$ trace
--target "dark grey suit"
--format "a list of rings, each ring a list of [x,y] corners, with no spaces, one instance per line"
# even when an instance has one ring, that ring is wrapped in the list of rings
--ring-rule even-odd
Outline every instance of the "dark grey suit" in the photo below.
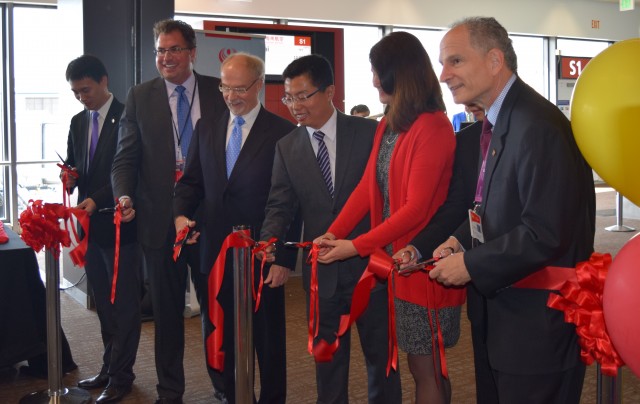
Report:
[[[112,169],[113,194],[117,198],[126,195],[132,197],[138,223],[138,239],[142,247],[144,267],[149,278],[155,325],[155,354],[159,396],[170,399],[181,397],[184,392],[183,354],[184,350],[184,325],[183,314],[185,302],[186,275],[187,263],[193,268],[199,268],[198,245],[184,247],[177,263],[172,260],[172,245],[175,238],[175,231],[172,201],[175,179],[176,158],[172,117],[165,83],[162,78],[156,78],[131,88],[128,95],[124,113],[122,117],[118,147]],[[220,79],[196,74],[197,87],[200,103],[201,119],[214,119],[227,110],[218,88]],[[196,270],[191,272],[196,289],[200,292],[206,285],[205,277]]]
[[[113,215],[96,212],[90,216],[89,242],[86,257],[85,271],[91,287],[101,328],[101,332],[104,349],[101,374],[108,374],[113,385],[129,385],[134,381],[133,367],[136,357],[141,330],[140,317],[141,278],[139,249],[135,241],[136,237],[135,221],[123,224],[121,228],[120,263],[116,299],[113,305],[110,301],[113,272],[115,233]],[[84,110],[72,118],[69,131],[66,164],[76,168],[80,175],[76,183],[78,190],[78,203],[90,198],[95,202],[97,209],[114,207],[110,178],[111,167],[117,144],[119,120],[125,106],[114,98],[105,118],[94,157],[90,164],[88,160],[89,138],[88,134],[91,123],[90,111]]]
[[[273,237],[283,238],[296,213],[300,210],[304,224],[304,241],[310,241],[325,233],[344,205],[361,178],[370,154],[376,126],[375,121],[345,115],[337,112],[337,137],[335,171],[335,198],[331,198],[318,165],[306,127],[300,127],[278,142],[273,169],[272,184],[261,234],[263,240]],[[387,403],[400,402],[400,384],[398,374],[394,372],[386,379],[387,347],[387,300],[386,289],[378,289],[372,294],[368,309],[357,323],[361,342],[366,359],[369,378],[369,403]],[[318,276],[320,303],[320,324],[318,337],[333,343],[338,328],[340,315],[349,313],[353,289],[363,272],[368,260],[357,257],[327,265],[320,265]],[[348,377],[350,346],[350,333],[343,337],[332,362],[315,364],[318,387],[318,402],[348,402]],[[351,239],[367,231],[370,225],[368,216],[361,222],[347,238]],[[310,281],[310,265],[303,265],[303,285],[308,297]]]
[[[225,238],[231,233],[234,225],[250,225],[254,234],[259,234],[265,213],[265,207],[268,197],[276,142],[295,128],[293,124],[261,107],[228,180],[226,172],[226,138],[229,119],[229,111],[216,120],[200,119],[190,149],[184,175],[176,186],[173,205],[175,215],[191,218],[200,203],[203,211],[202,219],[203,225],[200,235],[202,272],[208,276]],[[286,331],[283,287],[273,288],[267,286],[262,289],[261,307],[253,316],[254,344],[260,368],[260,394],[259,403],[284,403],[286,399]],[[223,392],[230,403],[235,403],[234,345],[233,260],[229,251],[223,282],[217,298],[224,311],[224,338],[222,348],[225,354],[224,373],[208,370],[215,389]],[[295,266],[295,251],[291,251],[289,262],[282,264],[292,270]],[[210,334],[212,327],[207,318],[204,324]],[[266,267],[263,276],[267,276],[270,267]],[[259,272],[260,264],[256,262],[255,269]],[[260,280],[257,272],[254,279]]]
[[[526,378],[532,375],[548,375],[538,386],[529,385],[538,394],[544,391],[553,394],[561,388],[569,394],[552,402],[579,402],[584,371],[574,326],[565,322],[563,312],[546,307],[549,290],[516,288],[511,285],[545,266],[574,267],[577,262],[587,260],[593,250],[595,214],[595,200],[592,172],[577,148],[569,122],[559,110],[521,80],[517,78],[507,94],[494,126],[489,152],[480,210],[483,221],[485,244],[464,252],[464,261],[476,289],[480,295],[478,299],[469,300],[470,321],[479,325],[486,321],[484,329],[489,363],[494,371]],[[513,402],[511,394],[522,395],[527,386],[502,387],[498,379],[499,399]],[[469,224],[465,222],[454,234],[467,249],[471,247]],[[576,368],[570,387],[554,385],[563,382],[557,374]]]

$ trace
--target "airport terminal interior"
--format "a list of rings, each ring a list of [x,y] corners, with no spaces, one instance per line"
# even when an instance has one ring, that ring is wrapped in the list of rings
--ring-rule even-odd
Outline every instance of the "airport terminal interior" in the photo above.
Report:
[[[293,119],[279,100],[284,93],[281,73],[291,58],[323,51],[334,64],[339,96],[333,101],[337,108],[347,113],[354,105],[367,104],[372,119],[382,116],[384,108],[373,85],[368,51],[382,36],[393,31],[405,31],[417,36],[430,56],[436,75],[440,74],[439,44],[449,24],[467,15],[493,15],[506,26],[518,57],[518,76],[557,106],[570,120],[572,93],[587,63],[617,42],[640,37],[640,2],[631,0],[543,0],[506,5],[500,0],[481,2],[466,0],[445,6],[437,0],[403,0],[398,2],[329,0],[304,7],[296,0],[283,0],[277,3],[258,0],[133,0],[115,0],[97,6],[88,0],[0,1],[3,18],[0,36],[5,63],[1,67],[0,99],[2,131],[0,142],[0,218],[7,228],[18,229],[18,217],[31,200],[62,203],[58,164],[67,148],[70,118],[82,109],[63,78],[67,63],[88,49],[104,57],[113,83],[111,91],[123,102],[130,86],[157,76],[153,53],[152,22],[169,16],[190,23],[199,33],[197,71],[216,76],[218,44],[206,34],[215,31],[233,34],[226,48],[234,48],[237,39],[257,38],[266,63],[267,89],[261,100],[267,108],[289,120]],[[103,348],[99,335],[99,321],[81,270],[72,266],[67,249],[62,255],[60,306],[61,324],[78,368],[64,375],[63,386],[74,387],[78,381],[94,375]],[[285,285],[287,349],[287,403],[316,403],[314,360],[307,351],[307,314],[299,269]],[[615,256],[640,229],[640,208],[629,201],[595,171],[596,225],[595,251]],[[213,402],[213,392],[204,364],[200,316],[187,308],[185,315],[186,344],[185,353],[186,390],[183,402],[196,404]],[[595,363],[588,367],[580,403],[640,403],[640,378],[627,367],[622,367],[617,378],[602,376]],[[463,306],[460,341],[445,353],[452,387],[452,403],[475,403],[475,386],[470,326]],[[150,403],[156,399],[153,318],[143,321],[133,389],[122,403]],[[31,393],[44,391],[50,386],[47,380],[25,372],[26,360],[11,364],[0,362],[0,403],[17,403]],[[367,379],[356,330],[353,332],[348,401],[355,403],[367,403]],[[415,388],[404,353],[399,352],[403,402],[412,403]],[[32,310],[27,296],[28,307],[0,303],[0,327],[12,326],[4,310],[13,310],[12,319]],[[449,118],[464,111],[462,106],[455,104],[447,86],[441,86]],[[112,38],[92,31],[92,23],[103,28],[112,24],[125,30]],[[46,282],[44,251],[37,254],[40,278]],[[187,306],[194,303],[193,289],[186,294]],[[133,20],[132,26],[141,30],[132,36],[126,27]],[[113,5],[103,22],[99,14]],[[2,291],[11,290],[11,283],[4,283]],[[302,37],[306,46],[293,46]],[[255,392],[261,391],[257,374]],[[94,401],[100,391],[91,391]],[[84,24],[68,22],[85,19]],[[610,75],[623,74],[612,69]]]

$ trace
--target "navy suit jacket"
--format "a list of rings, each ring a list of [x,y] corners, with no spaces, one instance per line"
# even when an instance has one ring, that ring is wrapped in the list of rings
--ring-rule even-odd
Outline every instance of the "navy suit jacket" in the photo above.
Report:
[[[97,209],[111,208],[116,204],[113,196],[110,177],[112,164],[117,145],[119,122],[124,106],[114,97],[107,114],[104,118],[104,123],[100,133],[98,144],[91,165],[88,164],[89,135],[89,128],[91,124],[90,110],[85,110],[72,117],[68,138],[66,164],[72,167],[76,167],[79,174],[76,184],[78,191],[78,204],[89,197],[96,203]],[[89,240],[105,247],[113,247],[115,243],[115,227],[113,221],[113,214],[107,214],[96,212],[90,216]],[[135,222],[122,223],[121,242],[126,243],[135,240]]]
[[[578,262],[587,260],[593,251],[595,227],[595,197],[592,172],[576,145],[569,122],[559,109],[518,78],[508,92],[493,128],[480,207],[485,243],[472,249],[468,219],[454,234],[467,250],[464,254],[464,261],[473,283],[486,302],[487,327],[486,331],[489,360],[494,369],[514,374],[536,374],[562,371],[580,364],[580,351],[574,326],[566,323],[562,312],[547,307],[548,290],[510,287],[516,282],[546,266],[574,267]]]
[[[184,175],[177,184],[173,203],[175,216],[192,217],[199,203],[202,203],[203,214],[199,244],[206,247],[201,248],[202,272],[208,273],[215,261],[224,240],[236,225],[247,225],[251,226],[254,239],[259,234],[265,214],[265,208],[271,184],[271,176],[276,142],[295,128],[293,124],[261,107],[256,119],[242,148],[230,177],[227,180],[226,167],[226,139],[229,116],[228,110],[218,119],[201,119],[197,125],[190,147]],[[293,270],[295,266],[296,251],[292,250],[288,261],[281,264]],[[286,251],[279,251],[279,256]]]

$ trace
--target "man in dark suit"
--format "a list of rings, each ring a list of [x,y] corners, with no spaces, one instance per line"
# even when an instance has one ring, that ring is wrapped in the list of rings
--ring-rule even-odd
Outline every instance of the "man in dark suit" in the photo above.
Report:
[[[201,118],[216,118],[225,110],[224,102],[218,89],[219,79],[193,73],[193,65],[196,55],[195,33],[189,25],[181,21],[163,20],[154,25],[156,64],[160,77],[130,88],[121,122],[118,146],[112,169],[113,194],[119,201],[125,221],[137,216],[138,241],[142,247],[144,268],[149,279],[155,326],[155,353],[159,403],[181,403],[185,387],[183,363],[184,345],[184,313],[187,265],[199,269],[197,245],[184,247],[177,263],[172,259],[172,246],[176,236],[172,206],[174,184],[182,173],[194,124]],[[206,278],[197,269],[190,272],[198,293],[206,286]]]
[[[493,18],[469,18],[455,24],[440,44],[440,60],[443,65],[441,79],[452,91],[455,102],[465,104],[474,103],[485,108],[486,115],[481,144],[483,161],[478,180],[478,190],[470,217],[434,254],[449,248],[453,254],[439,261],[429,275],[446,285],[460,285],[471,282],[480,294],[481,307],[469,300],[471,314],[485,320],[484,335],[488,361],[500,402],[537,403],[579,403],[585,370],[574,325],[564,323],[564,313],[547,307],[547,298],[560,287],[546,281],[545,275],[564,274],[570,279],[578,262],[587,260],[593,250],[595,214],[595,199],[592,172],[577,148],[567,119],[556,107],[517,77],[517,59],[506,30]]]
[[[272,184],[261,234],[262,241],[272,237],[283,238],[299,209],[304,223],[304,240],[310,241],[325,233],[359,181],[369,157],[376,127],[375,121],[345,115],[334,108],[332,100],[335,90],[331,65],[323,56],[309,55],[293,61],[283,72],[285,92],[283,102],[301,125],[277,144],[272,177]],[[357,322],[360,339],[367,365],[370,403],[401,403],[400,375],[393,371],[386,377],[388,343],[387,320],[387,294],[385,284],[373,290],[368,308]],[[357,257],[348,260],[320,266],[318,270],[319,314],[320,322],[317,339],[324,339],[330,344],[334,342],[341,315],[349,313],[352,292],[367,264],[367,260]],[[318,403],[348,403],[348,378],[350,347],[350,333],[341,338],[339,347],[331,362],[316,363]],[[369,230],[369,219],[365,217],[348,238],[353,238]],[[316,156],[324,148],[329,160],[323,168],[330,167],[330,171],[322,171]],[[310,286],[310,265],[303,265],[303,285],[308,294]]]
[[[196,223],[191,220],[197,206],[202,202],[201,256],[202,272],[208,275],[218,255],[224,240],[236,225],[250,225],[254,234],[259,234],[264,215],[269,189],[276,142],[296,127],[292,123],[266,110],[260,103],[260,94],[264,86],[264,62],[257,56],[236,52],[225,59],[221,67],[221,91],[229,110],[217,119],[200,119],[195,132],[184,175],[176,186],[174,201],[175,226],[177,233],[187,225],[194,227]],[[263,287],[259,309],[253,316],[253,339],[260,369],[260,392],[259,403],[286,403],[286,332],[283,283],[288,279],[289,268],[295,268],[295,251],[291,252],[286,269],[265,267],[264,280],[270,287]],[[217,397],[235,403],[234,344],[234,315],[233,261],[229,250],[223,281],[217,298],[225,314],[224,319],[223,330],[224,371],[209,370]],[[237,161],[232,155],[234,136],[238,136]],[[260,279],[260,264],[256,263],[255,280]],[[236,122],[243,122],[238,133]]]
[[[78,207],[88,212],[90,216],[89,240],[86,255],[85,271],[92,290],[100,325],[104,350],[100,372],[95,376],[78,382],[78,387],[92,389],[106,387],[96,402],[103,403],[120,401],[130,390],[135,377],[133,370],[141,332],[140,315],[140,257],[138,245],[135,241],[135,222],[123,224],[120,243],[120,263],[117,281],[117,294],[113,305],[110,300],[114,268],[115,227],[112,214],[99,213],[100,208],[113,208],[114,204],[110,180],[111,166],[116,149],[119,121],[124,106],[109,92],[107,71],[99,59],[90,55],[83,55],[69,63],[66,72],[66,78],[76,98],[85,106],[85,110],[74,116],[71,120],[65,164],[73,168],[79,175],[78,179],[69,175],[65,185],[71,192],[78,187]]]

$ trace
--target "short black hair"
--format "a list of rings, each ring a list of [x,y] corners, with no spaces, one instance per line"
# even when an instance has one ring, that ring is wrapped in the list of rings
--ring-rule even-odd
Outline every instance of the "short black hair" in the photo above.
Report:
[[[355,105],[350,111],[350,115],[354,115],[354,113],[365,113],[369,114],[370,112],[369,108],[364,104],[357,104],[359,105]]]
[[[301,76],[306,74],[310,77],[311,81],[320,91],[324,91],[328,87],[334,84],[334,78],[332,66],[328,59],[321,55],[315,54],[311,54],[296,59],[286,67],[282,74],[284,80]]]
[[[67,82],[71,81],[80,80],[84,78],[90,78],[99,83],[103,77],[108,77],[107,71],[101,60],[93,55],[85,54],[73,60],[68,64],[65,75]]]

